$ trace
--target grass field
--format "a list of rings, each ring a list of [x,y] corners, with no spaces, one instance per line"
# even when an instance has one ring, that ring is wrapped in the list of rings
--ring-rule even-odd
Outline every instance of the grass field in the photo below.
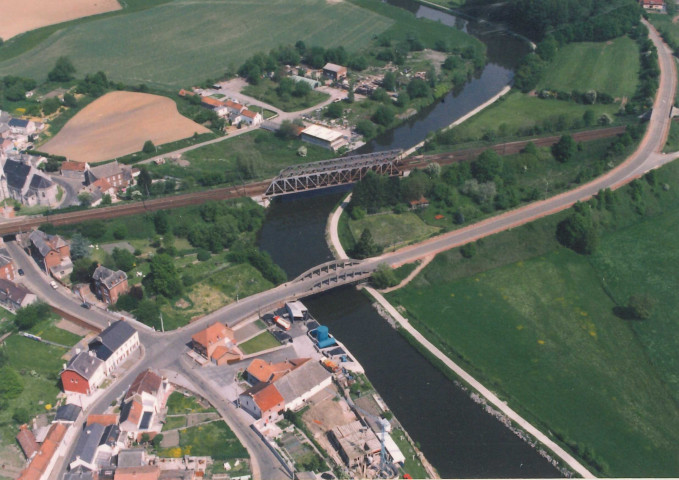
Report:
[[[445,342],[483,374],[489,386],[508,392],[523,408],[548,425],[549,430],[568,440],[590,446],[600,464],[608,464],[611,474],[618,476],[675,476],[679,470],[679,462],[671,452],[679,438],[679,411],[628,324],[612,314],[614,304],[602,287],[600,278],[585,258],[561,248],[549,254],[453,282],[434,282],[425,289],[410,286],[391,295],[390,301],[407,306],[409,318],[425,322],[437,340]],[[650,462],[643,460],[652,453],[655,460]]]
[[[500,137],[516,135],[517,130],[524,129],[549,122],[555,125],[562,121],[567,128],[576,120],[582,119],[584,113],[588,110],[593,110],[596,119],[605,113],[614,118],[615,113],[619,110],[619,105],[614,104],[608,105],[584,105],[553,99],[541,99],[513,91],[502,99],[465,122],[461,125],[455,128],[461,138],[467,140],[480,140],[487,131],[494,131]]]
[[[193,397],[184,395],[178,392],[173,392],[167,400],[167,415],[176,415],[194,413],[214,412],[216,410],[211,407],[204,407]]]
[[[238,458],[240,459],[249,458],[248,452],[242,445],[228,426],[222,421],[217,421],[206,424],[180,430],[180,446],[182,455],[210,456],[217,461],[225,461]],[[158,452],[159,456],[168,456],[175,457],[173,450],[177,451],[177,447],[168,449],[162,449]]]
[[[359,220],[349,220],[349,227],[354,240],[357,241],[365,228],[369,229],[373,236],[375,243],[386,248],[397,247],[405,243],[422,240],[439,231],[439,228],[427,225],[414,213],[409,212],[401,214],[386,213],[367,216]]]
[[[55,326],[55,321],[59,318],[53,313],[50,318],[43,320],[32,328],[31,328],[30,333],[40,336],[42,339],[68,346],[74,346],[82,337],[62,329]]]
[[[594,90],[607,93],[615,97],[631,97],[634,93],[638,82],[639,60],[639,51],[635,41],[627,37],[621,37],[610,42],[584,42],[567,44],[560,48],[555,58],[547,69],[537,88],[539,90],[545,88],[566,91],[577,90],[583,92]]]
[[[239,345],[239,348],[247,355],[261,351],[273,348],[280,346],[280,343],[276,339],[270,332],[266,331],[251,339]]]
[[[269,131],[260,130],[202,147],[182,155],[191,165],[187,168],[169,162],[163,165],[148,165],[150,171],[160,175],[168,175],[180,178],[191,177],[196,180],[205,177],[212,178],[216,174],[225,175],[230,178],[241,179],[254,179],[269,178],[278,174],[280,170],[290,165],[317,161],[336,157],[335,153],[326,149],[296,140],[281,139]],[[303,144],[307,149],[307,157],[301,157],[296,152]]]
[[[384,16],[367,11],[347,2],[331,3],[324,0],[303,0],[291,3],[279,0],[258,0],[246,2],[183,1],[177,0],[145,10],[76,24],[55,33],[29,51],[0,64],[0,75],[14,74],[43,79],[58,57],[65,54],[71,58],[80,75],[101,70],[111,79],[132,84],[145,83],[151,85],[176,88],[189,86],[208,78],[221,77],[227,68],[236,69],[248,57],[258,51],[266,51],[280,44],[293,43],[301,39],[309,45],[342,46],[351,51],[364,47],[373,37],[390,27],[395,22]]]

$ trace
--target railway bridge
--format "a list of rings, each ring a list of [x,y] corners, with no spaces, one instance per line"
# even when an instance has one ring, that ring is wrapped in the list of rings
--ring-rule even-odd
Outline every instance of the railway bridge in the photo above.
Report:
[[[400,176],[404,173],[401,164],[402,150],[398,149],[339,158],[288,167],[282,170],[272,181],[263,196],[270,197],[354,183],[359,181],[370,171],[389,176]]]

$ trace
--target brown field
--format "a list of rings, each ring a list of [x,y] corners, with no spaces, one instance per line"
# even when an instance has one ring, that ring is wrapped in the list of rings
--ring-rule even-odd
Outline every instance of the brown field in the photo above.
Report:
[[[0,38],[7,40],[19,34],[41,27],[79,18],[120,9],[122,5],[116,0],[9,0],[0,0]]]
[[[169,98],[150,94],[126,92],[111,92],[96,100],[87,106],[65,125],[57,135],[39,149],[50,154],[65,156],[70,160],[84,162],[98,162],[119,157],[141,150],[145,141],[151,140],[156,146],[189,137],[196,133],[209,133],[208,129],[179,114],[175,103]]]

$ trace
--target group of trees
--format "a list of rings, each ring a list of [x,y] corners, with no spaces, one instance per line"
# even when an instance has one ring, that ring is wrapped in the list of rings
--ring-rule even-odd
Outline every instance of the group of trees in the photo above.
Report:
[[[9,75],[2,78],[0,85],[0,89],[3,93],[4,98],[11,101],[18,101],[26,99],[26,92],[36,88],[37,84],[36,81],[30,78],[26,78]]]

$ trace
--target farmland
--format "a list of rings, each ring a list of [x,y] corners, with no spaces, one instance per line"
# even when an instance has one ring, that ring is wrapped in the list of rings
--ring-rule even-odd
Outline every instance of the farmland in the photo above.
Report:
[[[112,92],[91,103],[69,121],[57,135],[41,148],[45,152],[66,157],[73,161],[96,162],[110,159],[141,150],[145,141],[150,140],[156,145],[170,142],[191,136],[195,133],[209,133],[208,129],[180,115],[177,111],[176,105],[170,98],[147,94],[127,92]]]
[[[606,93],[614,97],[633,96],[637,83],[638,72],[640,67],[638,48],[634,40],[627,37],[621,37],[613,41],[607,42],[585,42],[568,44],[560,48],[555,58],[551,63],[538,87],[538,91],[544,88],[567,91],[576,90],[584,92],[591,90]]]
[[[258,0],[251,2],[173,1],[145,10],[74,24],[56,32],[30,50],[0,64],[0,74],[26,75],[42,80],[57,58],[65,54],[71,58],[80,75],[101,70],[111,79],[132,84],[146,83],[150,85],[173,88],[189,86],[209,78],[222,76],[227,69],[235,69],[254,52],[301,40],[310,45],[343,46],[350,52],[365,47],[375,35],[382,33],[394,23],[392,19],[360,8],[348,2],[330,3],[323,0],[304,0],[294,3],[271,0]],[[226,24],[233,26],[248,26],[224,28]]]
[[[18,2],[14,0],[0,0],[0,10],[2,14],[0,18],[0,38],[7,40],[22,33],[41,27],[79,18],[120,9],[121,7],[117,0],[63,0],[56,2],[49,0],[34,0]]]

